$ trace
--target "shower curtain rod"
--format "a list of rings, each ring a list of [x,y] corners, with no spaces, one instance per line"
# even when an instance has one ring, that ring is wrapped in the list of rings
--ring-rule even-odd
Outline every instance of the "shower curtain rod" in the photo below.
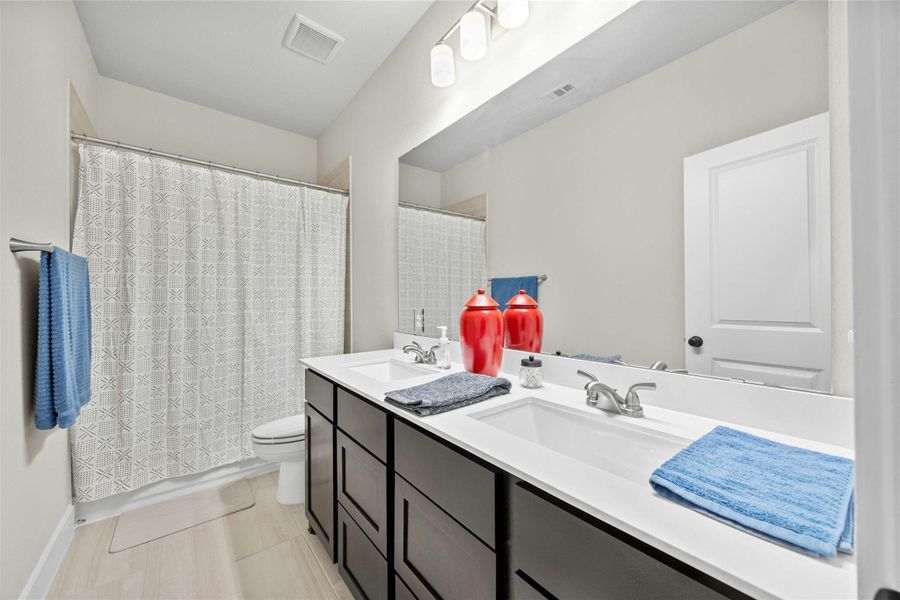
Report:
[[[123,143],[116,141],[97,138],[74,132],[70,132],[72,141],[80,141],[123,149],[166,158],[186,163],[213,168],[275,181],[339,194],[349,197],[349,191],[320,185],[312,183],[244,169],[233,166],[183,156]]]
[[[486,221],[486,217],[482,217],[461,213],[454,212],[416,204],[404,202],[399,202],[398,205],[402,207],[412,208],[432,212],[471,219],[481,221]]]

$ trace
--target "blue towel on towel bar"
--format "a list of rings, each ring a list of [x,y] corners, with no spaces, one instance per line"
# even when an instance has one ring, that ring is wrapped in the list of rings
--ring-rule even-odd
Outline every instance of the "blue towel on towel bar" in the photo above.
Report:
[[[833,557],[837,550],[850,553],[853,547],[853,498],[854,464],[852,460],[779,443],[726,427],[719,426],[667,461],[652,474],[650,482],[654,490],[663,496],[720,520],[817,556]]]
[[[37,352],[35,378],[35,424],[38,429],[67,428],[74,424],[82,406],[90,400],[91,312],[87,261],[83,258],[56,248],[52,253],[42,252],[39,279]]]
[[[505,310],[510,300],[521,290],[523,290],[536,301],[538,300],[538,278],[535,274],[531,276],[496,278],[491,278],[491,296],[499,305],[500,311]]]

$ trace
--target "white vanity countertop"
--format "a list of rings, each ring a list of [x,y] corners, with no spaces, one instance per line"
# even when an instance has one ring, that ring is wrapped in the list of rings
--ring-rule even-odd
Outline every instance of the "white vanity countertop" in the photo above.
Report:
[[[596,415],[598,411],[584,406],[584,391],[550,384],[536,390],[522,388],[515,377],[503,373],[513,384],[510,394],[437,415],[420,417],[383,401],[387,391],[421,384],[449,373],[435,369],[433,374],[383,383],[355,372],[350,368],[391,359],[408,363],[412,361],[396,349],[305,359],[301,363],[386,409],[586,512],[752,596],[763,598],[856,598],[856,560],[840,553],[835,559],[814,558],[747,533],[657,496],[648,483],[640,485],[513,435],[470,417],[474,413],[533,397]],[[644,419],[628,419],[629,424],[691,440],[697,439],[720,423],[781,442],[853,458],[849,449],[647,405]],[[456,362],[450,372],[463,370]]]

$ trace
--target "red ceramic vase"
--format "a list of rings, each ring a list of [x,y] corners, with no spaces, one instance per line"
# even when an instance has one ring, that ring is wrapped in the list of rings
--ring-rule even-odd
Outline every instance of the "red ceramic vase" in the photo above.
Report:
[[[503,313],[505,328],[505,348],[532,353],[539,353],[542,345],[543,323],[543,317],[536,301],[523,290],[519,290],[519,293],[510,300],[507,308]]]
[[[486,294],[484,290],[480,289],[466,304],[460,318],[460,342],[464,366],[467,371],[495,377],[501,368],[504,336],[503,316],[498,309],[498,303]]]

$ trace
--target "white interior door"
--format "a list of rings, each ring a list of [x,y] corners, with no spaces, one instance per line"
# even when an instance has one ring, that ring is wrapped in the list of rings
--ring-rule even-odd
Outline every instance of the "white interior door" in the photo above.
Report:
[[[684,161],[684,190],[686,368],[692,372],[819,390],[831,391],[831,363],[830,214],[828,117],[825,113],[688,157]]]

